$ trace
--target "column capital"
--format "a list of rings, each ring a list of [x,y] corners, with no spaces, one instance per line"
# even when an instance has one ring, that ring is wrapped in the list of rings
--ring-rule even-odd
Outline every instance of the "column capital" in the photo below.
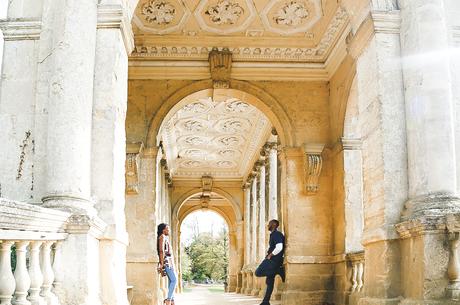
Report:
[[[343,150],[361,150],[362,148],[362,140],[359,138],[348,138],[342,137],[340,141],[341,145]]]
[[[373,21],[375,33],[394,34],[399,34],[401,29],[401,16],[399,10],[394,10],[390,11],[372,11],[371,16]]]
[[[134,37],[130,21],[127,14],[125,9],[120,5],[112,5],[105,4],[101,5],[98,5],[97,20],[97,29],[120,29],[125,48],[128,55],[133,51],[134,47]]]

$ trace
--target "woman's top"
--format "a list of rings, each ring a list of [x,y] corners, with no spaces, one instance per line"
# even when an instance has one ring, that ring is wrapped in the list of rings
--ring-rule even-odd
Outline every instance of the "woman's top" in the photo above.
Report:
[[[170,267],[174,266],[173,265],[172,251],[171,249],[169,237],[170,236],[162,235],[163,239],[163,245],[162,243],[163,249],[163,257],[164,265]]]

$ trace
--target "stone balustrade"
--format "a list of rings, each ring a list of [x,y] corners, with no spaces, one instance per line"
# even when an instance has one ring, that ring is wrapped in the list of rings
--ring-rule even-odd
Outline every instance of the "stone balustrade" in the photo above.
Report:
[[[351,253],[347,255],[347,260],[350,267],[350,273],[349,271],[350,276],[349,281],[350,279],[350,293],[352,294],[361,292],[363,288],[364,284],[364,272],[365,264],[364,251],[361,252]]]
[[[66,239],[65,226],[70,214],[64,212],[43,208],[35,205],[7,200],[0,198],[0,305],[60,305],[59,300],[57,296],[64,270],[60,250],[60,242]]]

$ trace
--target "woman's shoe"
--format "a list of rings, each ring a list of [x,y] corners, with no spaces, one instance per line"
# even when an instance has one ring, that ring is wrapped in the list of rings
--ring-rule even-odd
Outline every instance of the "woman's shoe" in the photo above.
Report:
[[[163,303],[163,304],[167,305],[171,305],[174,303],[170,303],[173,301],[166,299],[165,299]]]

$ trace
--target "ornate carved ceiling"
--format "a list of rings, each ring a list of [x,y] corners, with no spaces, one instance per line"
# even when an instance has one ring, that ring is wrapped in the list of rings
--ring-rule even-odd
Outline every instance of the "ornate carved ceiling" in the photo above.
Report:
[[[135,12],[134,25],[136,34],[134,51],[131,59],[170,60],[205,60],[213,47],[229,47],[235,62],[281,62],[324,63],[347,27],[348,21],[346,14],[338,5],[336,0],[141,0]]]
[[[229,97],[220,101],[215,101],[210,97],[196,100],[180,108],[162,127],[161,136],[166,153],[166,157],[172,174],[174,178],[199,178],[205,175],[209,175],[215,178],[230,179],[241,179],[251,167],[251,163],[254,157],[266,140],[271,130],[271,126],[264,114],[254,107],[238,99]]]

